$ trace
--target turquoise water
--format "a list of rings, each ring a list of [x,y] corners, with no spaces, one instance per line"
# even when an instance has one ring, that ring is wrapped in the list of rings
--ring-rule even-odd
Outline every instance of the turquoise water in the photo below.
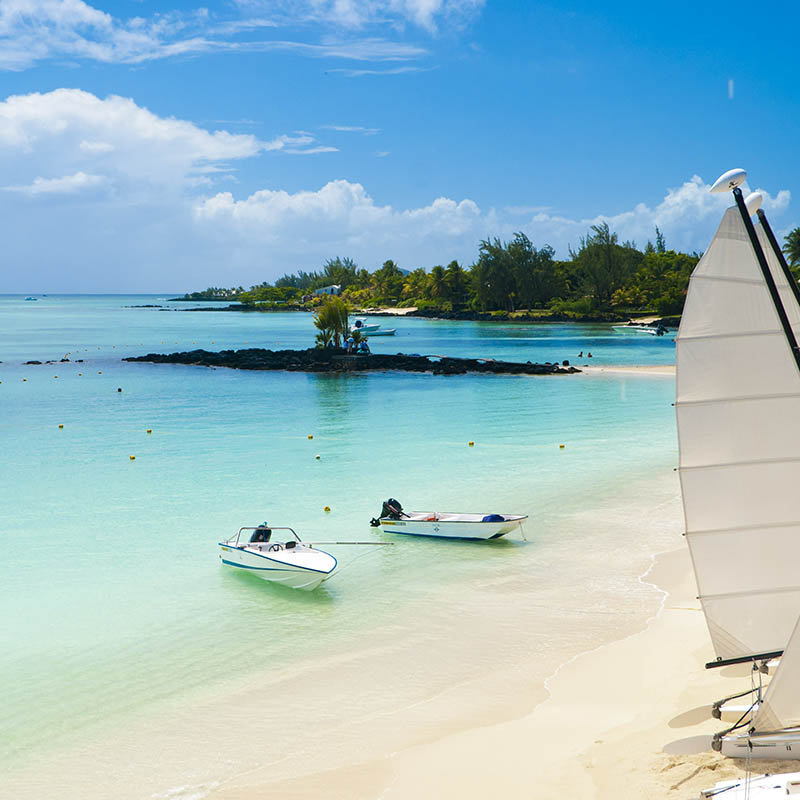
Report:
[[[462,721],[485,703],[501,708],[571,655],[635,625],[658,601],[630,570],[675,534],[656,509],[676,502],[671,468],[676,458],[672,378],[618,374],[550,377],[377,374],[344,376],[246,372],[121,362],[122,355],[200,347],[306,347],[314,338],[307,314],[186,313],[124,306],[164,302],[160,297],[0,297],[0,406],[3,410],[2,504],[0,670],[6,688],[0,710],[0,764],[19,797],[81,786],[81,797],[152,797],[189,785],[187,797],[207,794],[232,776],[269,762],[252,743],[269,737],[275,775],[283,774],[285,759],[319,736],[333,765],[352,742],[347,725],[376,725],[376,742],[400,736],[387,721],[431,703],[449,690],[502,672],[517,692],[457,704]],[[367,526],[390,495],[409,508],[528,513],[527,537],[481,544],[406,538],[387,548],[333,548],[342,572],[312,594],[293,592],[219,567],[217,542],[245,524],[292,525],[304,539],[390,540]],[[591,351],[593,364],[671,364],[673,341],[613,333],[608,325],[512,325],[409,319],[385,320],[399,335],[370,342],[374,351],[433,353],[558,362]],[[66,353],[85,362],[27,366],[22,361],[62,358]],[[405,726],[411,739],[430,731],[431,719]],[[124,772],[114,757],[126,748]],[[236,740],[234,753],[220,744]]]

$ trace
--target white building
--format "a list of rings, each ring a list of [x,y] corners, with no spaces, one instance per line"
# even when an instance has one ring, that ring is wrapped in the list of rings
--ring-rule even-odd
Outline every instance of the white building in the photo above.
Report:
[[[337,296],[341,294],[341,285],[331,285],[314,290],[314,296],[329,295],[335,295]]]

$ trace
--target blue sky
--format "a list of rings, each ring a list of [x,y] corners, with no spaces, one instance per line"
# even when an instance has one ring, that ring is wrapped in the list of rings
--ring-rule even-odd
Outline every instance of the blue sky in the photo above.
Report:
[[[749,185],[769,193],[765,207],[779,233],[800,224],[795,201],[798,92],[793,36],[800,13],[788,2],[759,13],[746,3],[533,3],[474,0],[244,0],[203,5],[167,0],[87,3],[80,0],[2,0],[0,12],[0,210],[6,226],[0,292],[181,290],[259,282],[293,270],[318,268],[329,256],[348,255],[370,270],[389,257],[407,268],[474,259],[480,239],[524,230],[538,246],[549,242],[563,257],[593,223],[605,218],[621,237],[643,245],[658,224],[670,245],[689,250],[705,248],[726,200],[706,195],[707,186],[724,170],[739,165],[749,170]]]

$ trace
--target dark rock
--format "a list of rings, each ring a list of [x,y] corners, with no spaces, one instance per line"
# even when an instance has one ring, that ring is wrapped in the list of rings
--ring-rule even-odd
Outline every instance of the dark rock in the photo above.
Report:
[[[314,372],[350,372],[379,371],[432,372],[438,375],[451,375],[473,373],[549,375],[575,373],[581,371],[568,365],[509,362],[481,359],[396,354],[347,355],[342,349],[318,349],[273,351],[255,348],[237,351],[229,350],[214,352],[203,350],[165,354],[152,353],[142,356],[122,359],[129,362],[167,363],[255,370],[276,370]]]
[[[40,361],[36,360],[33,360],[25,362],[25,365],[40,365],[43,363]]]

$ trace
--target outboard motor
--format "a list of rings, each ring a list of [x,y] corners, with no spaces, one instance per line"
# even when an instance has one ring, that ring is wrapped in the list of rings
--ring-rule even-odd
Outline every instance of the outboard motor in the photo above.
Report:
[[[380,518],[399,520],[404,514],[400,502],[395,499],[391,498],[383,502],[379,519],[373,518],[370,522],[371,527],[378,527],[380,524]]]

